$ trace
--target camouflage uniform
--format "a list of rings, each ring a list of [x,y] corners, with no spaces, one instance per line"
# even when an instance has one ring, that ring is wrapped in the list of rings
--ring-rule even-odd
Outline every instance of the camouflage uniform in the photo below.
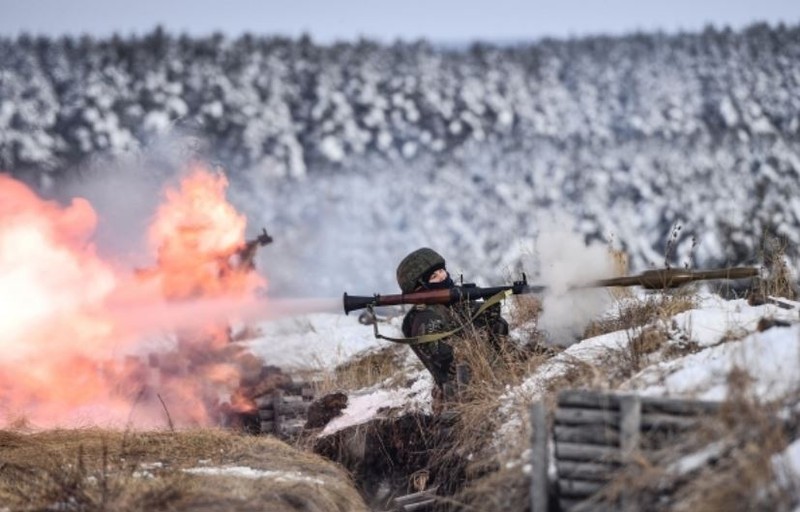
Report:
[[[455,329],[459,326],[450,307],[442,305],[416,305],[405,317],[403,323],[403,332],[406,337],[416,337],[428,334],[444,332]],[[455,382],[455,374],[454,355],[452,346],[448,342],[450,337],[436,341],[409,345],[413,351],[431,374],[437,386],[442,387],[449,382]]]
[[[416,337],[428,334],[441,333],[456,329],[470,321],[478,329],[486,333],[489,341],[498,353],[502,352],[502,345],[509,330],[507,322],[500,315],[500,304],[495,304],[482,313],[479,317],[473,319],[474,314],[481,305],[480,301],[448,306],[439,304],[427,305],[416,305],[404,318],[402,329],[406,337]],[[433,391],[434,410],[441,409],[442,402],[452,401],[455,397],[456,369],[454,352],[452,344],[457,334],[435,341],[410,345],[412,350],[431,374],[436,384]],[[409,254],[397,268],[397,279],[403,293],[410,293],[418,289],[446,288],[455,286],[450,278],[442,283],[427,283],[428,279],[436,269],[444,269],[445,261],[438,253],[428,248],[422,248]]]

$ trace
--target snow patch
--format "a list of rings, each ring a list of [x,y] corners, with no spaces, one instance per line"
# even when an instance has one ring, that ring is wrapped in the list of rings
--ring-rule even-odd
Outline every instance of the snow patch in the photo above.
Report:
[[[291,483],[296,482],[310,483],[322,485],[326,482],[319,478],[310,477],[298,471],[278,471],[257,469],[243,466],[229,466],[227,467],[206,467],[183,469],[186,473],[205,476],[217,476],[256,479],[264,478],[279,482],[287,482]]]

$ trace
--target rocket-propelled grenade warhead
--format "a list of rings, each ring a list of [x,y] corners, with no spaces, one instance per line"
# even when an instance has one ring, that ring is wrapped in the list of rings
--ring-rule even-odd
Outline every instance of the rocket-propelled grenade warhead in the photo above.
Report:
[[[623,287],[638,286],[652,290],[676,288],[695,281],[714,280],[729,280],[750,278],[759,276],[759,270],[754,267],[732,267],[723,269],[705,270],[693,270],[673,268],[650,270],[637,275],[599,280],[580,287],[582,288],[597,287]]]

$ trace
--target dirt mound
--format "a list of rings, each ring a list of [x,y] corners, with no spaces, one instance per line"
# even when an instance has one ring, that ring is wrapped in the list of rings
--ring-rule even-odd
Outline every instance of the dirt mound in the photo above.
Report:
[[[267,510],[281,512],[308,511],[367,511],[366,506],[347,475],[337,466],[315,455],[297,450],[272,437],[237,435],[229,432],[205,429],[181,432],[152,432],[142,433],[98,430],[57,430],[31,434],[0,431],[3,447],[0,457],[0,501],[7,510],[100,510],[153,511],[157,510],[230,511]]]

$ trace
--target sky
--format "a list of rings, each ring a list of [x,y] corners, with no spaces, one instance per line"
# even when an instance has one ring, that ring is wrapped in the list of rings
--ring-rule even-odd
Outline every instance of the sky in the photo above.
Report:
[[[294,37],[307,33],[314,41],[325,43],[362,37],[380,41],[427,39],[439,42],[498,41],[525,41],[548,37],[563,38],[582,35],[621,34],[637,31],[697,31],[709,24],[739,28],[758,21],[792,24],[800,23],[800,1],[795,0],[572,0],[372,0],[138,0],[0,0],[0,36],[16,36],[23,32],[52,35],[88,33],[97,36],[143,34],[160,24],[170,32],[204,35],[217,31],[232,37],[248,32],[259,35],[282,35]]]

